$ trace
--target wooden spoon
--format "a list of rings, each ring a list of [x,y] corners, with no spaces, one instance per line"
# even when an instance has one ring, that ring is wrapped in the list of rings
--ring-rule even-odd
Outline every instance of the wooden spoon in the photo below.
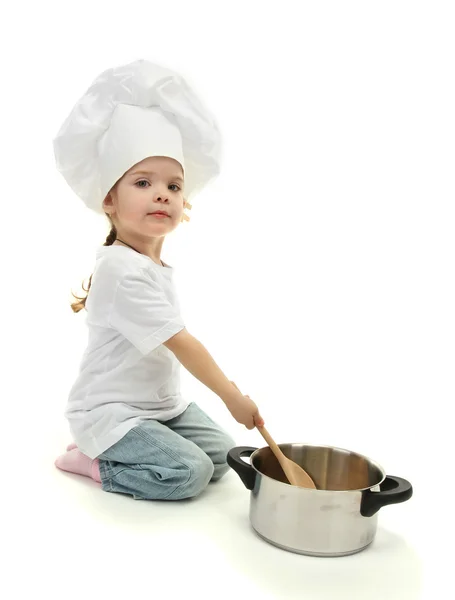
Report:
[[[302,467],[301,467],[296,463],[286,457],[270,435],[264,426],[260,427],[256,427],[261,434],[275,455],[281,466],[287,478],[292,485],[313,489],[317,489],[315,483]],[[239,389],[233,381],[230,382],[240,391]]]
[[[314,489],[317,489],[315,483],[302,467],[301,467],[296,463],[286,457],[265,428],[266,427],[257,427],[257,428],[275,455],[281,466],[286,476],[291,484],[297,486]]]

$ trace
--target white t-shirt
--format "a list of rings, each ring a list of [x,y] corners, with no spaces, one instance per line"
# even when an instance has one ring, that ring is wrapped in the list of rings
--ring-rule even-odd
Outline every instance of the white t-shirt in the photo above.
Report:
[[[88,345],[82,358],[78,376],[70,391],[65,414],[75,441],[82,452],[91,458],[95,458],[119,440],[132,428],[144,420],[155,419],[165,421],[180,415],[189,404],[180,393],[180,363],[173,353],[162,344],[185,327],[172,278],[173,267],[159,265],[150,258],[126,246],[112,245],[98,247],[96,255],[96,262],[86,303],[88,332]]]

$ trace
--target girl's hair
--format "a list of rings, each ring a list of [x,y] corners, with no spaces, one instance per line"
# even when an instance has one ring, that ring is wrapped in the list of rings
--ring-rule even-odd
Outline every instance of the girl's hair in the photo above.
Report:
[[[78,297],[72,292],[73,297],[77,299],[77,301],[71,304],[72,311],[76,313],[85,308],[85,306],[89,290],[90,290],[91,283],[93,272],[90,276],[87,289],[85,288],[82,281],[82,286],[83,290],[87,292],[86,297]],[[113,244],[117,237],[117,231],[114,224],[111,219],[109,215],[105,213],[109,220],[111,224],[111,229],[109,233],[106,238],[106,240],[103,245],[108,246]]]

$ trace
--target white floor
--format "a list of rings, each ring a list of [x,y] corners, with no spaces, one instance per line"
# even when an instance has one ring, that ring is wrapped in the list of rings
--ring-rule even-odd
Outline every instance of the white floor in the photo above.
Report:
[[[59,437],[27,450],[20,448],[21,462],[30,466],[15,474],[21,479],[20,493],[11,493],[3,487],[10,508],[4,512],[3,549],[7,567],[1,579],[2,595],[4,599],[45,597],[49,599],[148,598],[254,598],[315,599],[409,600],[434,597],[435,572],[447,556],[429,544],[429,521],[424,516],[431,497],[424,494],[421,482],[412,481],[421,492],[406,503],[381,509],[376,540],[367,550],[355,555],[339,558],[312,558],[283,551],[261,540],[248,525],[249,494],[236,474],[231,472],[220,482],[213,484],[197,499],[177,503],[136,501],[126,496],[104,493],[96,483],[86,478],[60,472],[53,465],[53,460],[67,440]],[[422,515],[422,527],[416,528],[420,511]]]

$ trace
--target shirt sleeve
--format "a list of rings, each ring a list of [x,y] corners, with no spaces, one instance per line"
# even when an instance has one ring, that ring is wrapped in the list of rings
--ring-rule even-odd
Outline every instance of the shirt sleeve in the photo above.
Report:
[[[153,277],[150,273],[141,270],[135,273],[125,275],[116,289],[109,320],[111,326],[117,330],[145,355],[153,350],[183,329],[185,325],[178,311],[167,298],[163,288]]]

